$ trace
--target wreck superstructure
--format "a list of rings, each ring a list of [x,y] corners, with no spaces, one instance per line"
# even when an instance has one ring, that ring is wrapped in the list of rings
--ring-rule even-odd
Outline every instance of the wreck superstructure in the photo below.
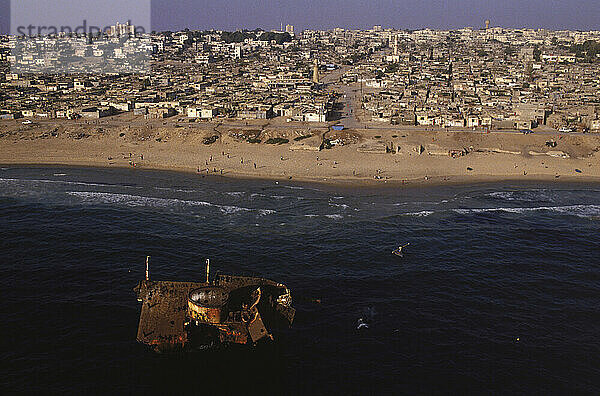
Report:
[[[273,339],[273,331],[290,326],[294,320],[295,310],[292,306],[291,292],[285,285],[262,278],[218,274],[212,281],[198,282],[155,281],[147,279],[141,281],[134,289],[142,305],[136,341],[150,346],[159,351],[178,349],[192,349],[196,347],[224,344],[255,344],[262,340]]]

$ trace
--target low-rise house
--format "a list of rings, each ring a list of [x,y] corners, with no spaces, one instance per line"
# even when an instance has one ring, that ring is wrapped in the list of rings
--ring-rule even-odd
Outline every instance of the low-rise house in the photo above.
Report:
[[[171,117],[177,114],[174,108],[170,107],[152,107],[147,110],[149,111],[148,112],[149,118],[154,119],[158,119]]]
[[[115,109],[112,107],[91,107],[82,109],[80,113],[84,118],[97,119],[109,116],[115,114]]]

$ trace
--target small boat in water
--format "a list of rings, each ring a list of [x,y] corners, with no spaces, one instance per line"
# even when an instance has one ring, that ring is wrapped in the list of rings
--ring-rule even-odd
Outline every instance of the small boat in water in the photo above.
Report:
[[[409,243],[406,244],[401,246],[400,246],[396,249],[392,251],[392,255],[393,254],[399,257],[404,257],[403,249],[411,244]]]

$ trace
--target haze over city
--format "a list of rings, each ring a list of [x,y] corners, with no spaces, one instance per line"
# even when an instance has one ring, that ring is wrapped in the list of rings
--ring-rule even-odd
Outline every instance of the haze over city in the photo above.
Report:
[[[367,1],[355,0],[334,0],[326,2],[315,0],[250,1],[236,0],[221,2],[198,0],[152,0],[152,26],[155,31],[188,29],[218,29],[229,30],[262,28],[267,29],[278,29],[281,23],[294,25],[298,31],[305,29],[328,29],[338,27],[350,29],[363,29],[375,25],[404,29],[415,29],[427,27],[438,29],[451,29],[469,26],[480,27],[485,19],[491,19],[492,25],[513,28],[536,28],[584,30],[597,29],[600,18],[600,8],[595,0],[560,1],[556,0],[503,0],[499,1],[481,0],[444,0],[402,1],[382,0]],[[0,33],[8,33],[10,22],[10,0],[0,0]]]

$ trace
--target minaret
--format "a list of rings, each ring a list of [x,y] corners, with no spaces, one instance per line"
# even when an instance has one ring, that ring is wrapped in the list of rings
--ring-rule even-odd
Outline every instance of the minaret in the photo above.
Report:
[[[394,42],[394,55],[395,57],[398,56],[398,37],[396,34]]]
[[[490,24],[490,20],[486,20],[485,22],[485,26],[486,30],[489,30]]]
[[[313,73],[313,83],[318,84],[319,84],[319,67],[318,60],[316,59],[314,60]]]

